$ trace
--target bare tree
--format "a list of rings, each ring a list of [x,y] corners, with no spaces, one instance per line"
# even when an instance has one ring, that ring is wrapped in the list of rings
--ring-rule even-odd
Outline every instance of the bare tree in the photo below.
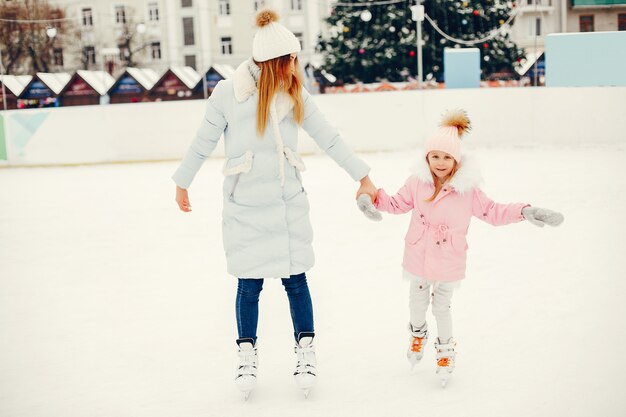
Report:
[[[141,36],[141,31],[139,28],[143,23],[138,21],[135,17],[134,9],[130,8],[124,18],[122,29],[118,39],[118,46],[120,50],[120,57],[125,66],[130,67],[135,67],[141,65],[141,59],[137,58],[138,53],[146,48],[149,44],[140,40]],[[145,24],[143,27],[145,31]]]
[[[0,2],[0,18],[5,19],[0,26],[0,46],[7,73],[23,73],[30,74],[42,71],[47,73],[52,65],[54,44],[58,36],[66,32],[70,24],[62,19],[66,16],[63,10],[49,5],[46,0],[15,0],[10,2],[6,1]],[[56,31],[57,36],[49,36],[47,31],[53,27]]]

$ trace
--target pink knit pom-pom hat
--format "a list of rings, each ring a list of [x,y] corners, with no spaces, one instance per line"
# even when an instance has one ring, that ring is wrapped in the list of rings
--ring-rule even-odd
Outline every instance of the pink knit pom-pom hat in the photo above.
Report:
[[[461,140],[462,136],[471,129],[471,124],[469,119],[465,110],[459,109],[448,111],[444,114],[438,130],[426,140],[425,147],[425,151],[426,157],[430,151],[441,151],[449,154],[459,163],[462,157]]]

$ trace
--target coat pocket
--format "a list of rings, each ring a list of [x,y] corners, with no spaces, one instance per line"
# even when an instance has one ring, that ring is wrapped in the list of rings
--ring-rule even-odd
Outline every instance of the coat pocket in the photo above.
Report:
[[[231,201],[234,201],[234,194],[240,178],[241,174],[249,172],[252,168],[254,156],[251,150],[246,152],[246,153],[238,157],[227,159],[223,168],[223,174],[227,177],[234,176],[228,196]]]
[[[288,163],[295,169],[295,174],[301,185],[303,184],[302,178],[300,174],[301,172],[307,170],[304,163],[299,155],[288,147],[284,147],[284,154]],[[303,185],[302,187],[302,191],[305,191]]]
[[[238,175],[236,174],[246,173],[250,171],[252,167],[254,156],[253,151],[247,151],[246,153],[238,157],[227,159],[224,165],[223,169],[223,173],[225,176]]]
[[[297,169],[301,172],[305,171],[306,169],[305,165],[300,156],[295,152],[289,148],[288,147],[284,147],[284,153],[286,158],[290,165],[291,165]]]
[[[465,236],[457,234],[455,234],[450,236],[450,242],[452,249],[456,252],[463,253],[467,251],[468,247],[467,242]]]

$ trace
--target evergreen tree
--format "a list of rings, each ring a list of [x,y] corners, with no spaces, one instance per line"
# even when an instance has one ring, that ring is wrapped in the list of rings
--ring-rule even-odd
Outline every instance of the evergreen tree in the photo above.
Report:
[[[373,6],[336,6],[326,20],[331,32],[329,39],[320,39],[318,47],[324,58],[324,69],[345,82],[372,82],[385,79],[391,81],[405,80],[409,74],[414,77],[417,73],[417,57],[416,22],[412,20],[411,5],[415,4],[413,0],[403,2]],[[502,26],[510,16],[515,6],[512,2],[496,0],[424,0],[425,11],[443,32],[454,38],[471,41],[486,37],[492,30]],[[423,70],[426,79],[443,79],[443,50],[447,47],[478,47],[481,53],[481,67],[483,79],[495,72],[513,72],[513,65],[523,57],[523,52],[511,40],[506,31],[498,33],[495,38],[473,45],[460,45],[446,39],[438,33],[431,23],[425,20],[422,25],[423,51]],[[364,13],[372,15],[368,22],[361,18]],[[370,3],[365,0],[353,0],[354,3]]]

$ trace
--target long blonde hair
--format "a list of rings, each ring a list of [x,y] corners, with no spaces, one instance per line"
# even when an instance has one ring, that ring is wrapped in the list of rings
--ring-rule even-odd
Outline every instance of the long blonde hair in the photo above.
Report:
[[[452,169],[450,173],[442,182],[430,168],[430,164],[428,162],[428,154],[426,157],[427,164],[429,165],[429,169],[432,177],[435,188],[433,195],[429,198],[424,201],[429,202],[433,202],[443,187],[443,183],[452,179],[458,170],[458,163],[454,159],[454,164]]]
[[[285,55],[271,60],[260,62],[254,62],[259,66],[261,70],[258,82],[259,99],[257,109],[257,135],[262,136],[266,128],[270,110],[270,105],[273,98],[280,90],[288,94],[294,105],[293,109],[294,119],[298,125],[302,124],[304,117],[304,105],[301,93],[303,82],[303,76],[299,67],[297,56],[294,61],[295,70],[292,74],[291,67],[291,59],[290,55]]]

